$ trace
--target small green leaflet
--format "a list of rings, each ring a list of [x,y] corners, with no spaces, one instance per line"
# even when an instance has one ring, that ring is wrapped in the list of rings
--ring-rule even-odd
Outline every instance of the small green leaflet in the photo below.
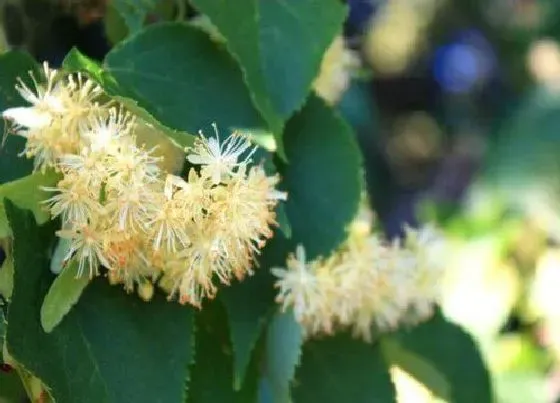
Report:
[[[78,278],[77,273],[78,263],[74,258],[68,265],[56,278],[50,288],[42,304],[40,314],[42,327],[48,334],[61,322],[64,317],[78,301],[83,291],[90,281],[90,277],[82,275]]]

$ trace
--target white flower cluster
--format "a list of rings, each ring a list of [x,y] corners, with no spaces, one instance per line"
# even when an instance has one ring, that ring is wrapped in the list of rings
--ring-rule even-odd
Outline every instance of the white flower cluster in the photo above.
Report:
[[[302,326],[307,336],[323,333],[332,333],[336,327],[351,327],[355,335],[369,341],[373,332],[383,332],[395,329],[399,326],[413,324],[427,319],[432,315],[434,306],[440,296],[440,281],[445,267],[442,255],[444,243],[432,226],[416,231],[408,229],[406,240],[402,246],[397,242],[386,244],[376,235],[371,232],[371,222],[367,222],[367,210],[353,224],[348,240],[330,258],[307,261],[303,246],[298,246],[295,254],[288,258],[286,268],[275,268],[271,271],[278,279],[276,284],[279,289],[277,300],[284,310],[291,307],[297,320]]]
[[[273,234],[272,227],[276,225],[275,205],[287,195],[275,189],[279,179],[278,175],[267,176],[262,165],[251,165],[253,151],[247,137],[234,133],[221,142],[216,128],[216,138],[198,137],[187,155],[188,161],[201,167],[198,171],[192,168],[185,179],[164,171],[153,151],[138,145],[136,137],[137,119],[119,105],[101,102],[103,93],[100,87],[80,75],[65,75],[44,65],[45,85],[35,81],[34,91],[20,81],[17,89],[30,106],[7,109],[2,116],[12,123],[12,130],[27,139],[24,154],[34,158],[35,168],[39,170],[54,169],[62,174],[62,178],[55,187],[45,188],[55,194],[45,202],[52,216],[62,218],[62,229],[56,233],[70,244],[64,260],[78,262],[78,275],[98,276],[100,266],[107,268],[110,282],[122,284],[129,291],[138,285],[139,294],[148,300],[153,293],[153,283],[157,283],[172,297],[178,294],[180,302],[199,306],[205,297],[212,298],[217,293],[216,280],[227,285],[234,278],[240,279],[251,273],[254,257]]]

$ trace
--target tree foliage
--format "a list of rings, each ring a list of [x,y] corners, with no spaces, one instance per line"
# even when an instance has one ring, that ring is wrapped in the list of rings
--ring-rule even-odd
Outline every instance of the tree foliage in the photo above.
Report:
[[[101,279],[75,281],[69,268],[57,277],[50,270],[58,221],[50,221],[39,203],[45,198],[39,187],[56,183],[56,173],[32,173],[28,160],[14,156],[22,149],[22,140],[12,135],[0,153],[0,238],[11,239],[12,276],[5,320],[0,305],[0,341],[15,363],[41,381],[48,396],[55,402],[289,402],[395,402],[396,394],[390,373],[391,365],[400,366],[450,402],[490,402],[492,393],[483,362],[468,335],[439,316],[417,328],[385,335],[369,344],[344,333],[307,341],[292,314],[279,312],[269,268],[284,265],[287,253],[304,243],[310,257],[327,256],[345,240],[348,225],[357,212],[363,185],[362,159],[352,129],[338,113],[310,89],[326,49],[341,30],[347,9],[337,0],[239,0],[234,2],[197,0],[192,3],[208,17],[225,41],[216,41],[208,33],[183,22],[170,22],[143,27],[145,16],[155,6],[152,1],[114,2],[131,34],[115,46],[100,65],[73,49],[66,57],[63,68],[84,73],[102,86],[106,94],[163,131],[176,145],[191,146],[194,134],[215,122],[224,131],[239,129],[273,133],[276,153],[266,155],[282,178],[280,187],[290,195],[280,218],[291,231],[278,231],[261,253],[255,275],[221,290],[216,301],[205,301],[200,311],[168,301],[158,291],[150,302],[144,302]],[[14,87],[17,76],[26,79],[28,71],[38,69],[34,61],[22,53],[10,52],[0,57],[0,107],[24,105]]]

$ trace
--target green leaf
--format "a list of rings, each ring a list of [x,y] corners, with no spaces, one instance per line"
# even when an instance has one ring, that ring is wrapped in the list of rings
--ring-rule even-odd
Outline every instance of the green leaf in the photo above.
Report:
[[[77,277],[77,261],[73,260],[68,267],[61,272],[55,279],[48,292],[41,307],[40,316],[42,326],[45,332],[50,333],[58,325],[71,309],[78,301],[84,290],[91,280],[88,276],[83,276]]]
[[[196,316],[196,347],[195,362],[191,369],[192,373],[188,390],[188,403],[228,403],[237,401],[237,396],[233,386],[233,359],[227,324],[226,313],[220,301],[216,300],[205,304],[202,309]]]
[[[268,272],[259,268],[255,275],[245,279],[241,282],[220,290],[220,294],[226,308],[232,343],[234,363],[234,386],[236,390],[242,386],[252,353],[263,328],[264,323],[269,313],[275,305],[274,298],[274,290],[272,286],[272,278]]]
[[[4,261],[0,267],[0,296],[7,300],[11,299],[13,287],[13,277],[14,267],[13,256],[8,252]]]
[[[145,23],[152,23],[154,18],[158,21],[184,17],[184,11],[186,11],[186,0],[113,0],[107,4],[104,21],[106,36],[113,45],[126,38],[129,34],[133,34],[139,31]]]
[[[33,213],[38,224],[44,223],[50,219],[50,215],[41,202],[48,198],[48,193],[42,190],[40,186],[53,186],[59,181],[59,175],[51,171],[44,174],[38,172],[20,179],[0,185],[0,202],[6,198],[8,198],[20,208],[30,209]],[[0,238],[4,238],[10,236],[11,232],[6,215],[3,204],[0,204]]]
[[[226,41],[219,31],[216,27],[206,15],[200,14],[193,18],[188,21],[190,25],[195,27],[206,33],[213,41],[220,43],[225,43]]]
[[[264,117],[277,138],[279,152],[282,152],[281,134],[284,122],[297,110],[302,107],[319,70],[323,55],[337,33],[341,32],[346,12],[345,6],[339,0],[301,0],[297,1],[273,0],[240,0],[233,2],[221,0],[193,0],[192,2],[197,9],[207,15],[226,39],[228,48],[238,61],[242,69],[254,103]]]
[[[250,362],[246,372],[245,380],[241,388],[237,393],[237,401],[240,403],[264,403],[259,400],[259,383],[265,343],[264,336],[264,332],[261,332],[261,336],[258,340],[254,348]]]
[[[265,367],[264,371],[270,394],[272,403],[285,403],[290,401],[290,384],[294,377],[295,372],[300,359],[303,340],[303,336],[301,326],[296,322],[292,310],[284,313],[277,312],[267,330],[266,345]]]
[[[327,338],[309,341],[304,345],[301,366],[297,369],[292,394],[294,403],[306,403],[310,402],[333,403],[347,402],[358,403],[387,403],[396,402],[396,392],[391,380],[389,371],[380,350],[379,345],[371,345],[343,333]]]
[[[12,370],[7,373],[0,371],[0,402],[4,403],[8,403],[27,402],[26,394],[20,378],[16,370]]]
[[[284,139],[286,152],[290,164],[279,168],[283,179],[281,184],[289,194],[285,209],[292,228],[292,240],[294,244],[302,242],[311,260],[318,255],[327,255],[347,237],[346,228],[358,211],[363,182],[362,163],[361,154],[350,128],[335,112],[316,96],[311,96],[306,106],[287,123]]]
[[[25,106],[27,104],[21,97],[15,88],[16,80],[19,76],[24,82],[31,84],[31,80],[28,72],[32,71],[37,72],[37,65],[30,55],[16,51],[12,51],[7,53],[0,55],[0,112],[11,107]],[[0,185],[14,180],[30,174],[33,168],[33,164],[31,160],[18,156],[24,149],[25,140],[21,137],[10,134],[4,144],[1,134],[0,135]],[[5,133],[6,133],[5,122],[0,118],[0,133]]]
[[[91,79],[96,81],[106,91],[111,95],[119,92],[119,87],[112,77],[106,73],[98,62],[81,53],[78,49],[74,47],[70,51],[65,57],[61,66],[68,72],[85,72]]]
[[[0,362],[2,362],[2,352],[5,338],[6,324],[4,313],[2,308],[0,305]]]
[[[1,144],[2,140],[0,138],[0,185],[26,176],[32,173],[33,169],[33,160],[20,155],[20,153],[25,149],[25,139],[15,135],[9,135],[3,145]],[[4,119],[0,119],[0,130],[3,131],[7,129],[1,127],[5,125]],[[0,69],[2,68],[0,64]]]
[[[340,113],[353,128],[357,134],[366,137],[364,140],[371,140],[372,133],[378,132],[378,115],[377,106],[372,98],[369,81],[352,80],[348,88],[344,93],[337,107]]]
[[[106,57],[106,69],[121,87],[127,89],[122,95],[138,101],[138,105],[153,114],[155,118],[167,126],[192,133],[211,130],[211,123],[216,122],[221,131],[241,128],[256,129],[264,127],[261,119],[251,103],[249,95],[244,85],[241,73],[235,63],[225,51],[213,42],[202,32],[185,24],[177,23],[165,23],[152,26],[114,48]]]
[[[126,23],[123,17],[119,11],[115,7],[111,1],[107,6],[104,16],[104,24],[105,34],[110,43],[114,45],[122,40],[127,37],[128,33],[128,28]]]
[[[278,204],[276,212],[277,212],[277,220],[279,227],[283,234],[289,240],[292,236],[292,230],[286,211],[285,206],[283,203],[279,203],[281,204]]]
[[[382,342],[385,356],[391,363],[398,366],[421,382],[436,395],[451,403],[493,402],[493,397],[489,374],[478,350],[472,338],[459,327],[445,320],[439,311],[432,319],[408,330],[404,330],[385,336]]]
[[[50,263],[50,269],[52,273],[57,275],[61,273],[64,268],[65,262],[64,260],[69,251],[72,244],[72,240],[65,238],[58,238],[57,243],[56,241],[56,246],[53,252]]]
[[[179,128],[170,125],[159,112],[162,108],[157,104],[139,103],[129,89],[117,82],[113,76],[102,68],[97,62],[80,53],[77,49],[73,48],[67,55],[63,62],[63,67],[69,72],[81,72],[85,73],[93,80],[101,86],[107,95],[123,105],[129,110],[159,131],[164,133],[177,144],[183,147],[192,145],[194,138],[191,134],[186,133]]]
[[[404,370],[409,374],[414,376],[433,393],[437,396],[446,398],[450,396],[450,387],[444,375],[437,370],[431,363],[420,356],[409,351],[400,344],[397,340],[394,340],[389,336],[383,338],[381,342],[384,355],[388,361]]]
[[[156,0],[113,0],[111,3],[114,8],[119,12],[127,26],[129,33],[133,34],[142,29],[148,13],[154,10],[157,4]]]
[[[0,370],[0,402],[10,403],[11,402],[24,401],[26,396],[25,391],[16,370],[12,370],[8,372]],[[0,364],[5,363],[4,352],[4,344],[7,325],[4,313],[4,306],[0,304]],[[6,261],[4,263],[4,267],[0,268],[0,277],[6,269],[5,265]],[[2,286],[2,278],[0,278],[0,287]],[[0,288],[0,295],[3,292]]]
[[[231,402],[240,403],[248,403],[257,402],[258,383],[258,375],[264,339],[260,338],[256,343],[255,350],[248,365],[246,378],[239,390],[235,390],[233,386],[234,368],[232,350],[227,323],[227,313],[221,301],[216,300],[207,302],[196,316],[196,354],[195,361],[191,366],[192,375],[189,384],[187,402],[192,403],[212,403],[216,402],[225,403]]]
[[[54,225],[37,227],[31,213],[19,209],[7,200],[6,209],[14,235],[13,247],[15,267],[14,292],[9,311],[7,339],[8,348],[14,359],[46,384],[52,397],[58,402],[157,402],[176,402],[184,400],[184,385],[189,373],[187,364],[192,358],[193,313],[191,309],[168,302],[158,293],[149,304],[134,296],[127,295],[120,287],[111,287],[104,278],[98,278],[87,287],[78,304],[50,334],[43,333],[40,321],[41,304],[53,280],[49,267],[49,255],[54,243]]]
[[[259,378],[258,401],[260,403],[274,403],[274,398],[273,394],[272,387],[268,378],[264,377]],[[285,401],[288,402],[290,401]]]

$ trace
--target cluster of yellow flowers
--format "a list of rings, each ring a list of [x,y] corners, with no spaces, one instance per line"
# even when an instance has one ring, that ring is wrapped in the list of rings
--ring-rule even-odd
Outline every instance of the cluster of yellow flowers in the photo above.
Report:
[[[271,227],[276,224],[274,209],[279,200],[285,200],[286,194],[275,189],[279,176],[267,176],[262,165],[251,165],[251,158],[255,151],[245,136],[234,133],[221,142],[215,125],[216,137],[206,138],[201,132],[192,148],[187,150],[187,161],[201,167],[198,171],[191,167],[186,179],[163,171],[153,150],[138,145],[135,135],[138,119],[113,102],[102,102],[104,95],[99,86],[79,74],[69,75],[51,69],[44,64],[45,85],[34,80],[35,90],[31,89],[20,80],[16,88],[32,106],[7,109],[2,114],[11,124],[13,132],[27,139],[24,155],[34,158],[36,171],[53,168],[62,174],[62,178],[55,187],[45,189],[55,194],[45,201],[53,217],[61,217],[63,228],[56,234],[70,244],[64,262],[76,260],[79,275],[98,276],[100,266],[107,268],[111,283],[121,283],[130,292],[136,285],[147,286],[150,291],[143,295],[150,299],[155,281],[173,297],[178,294],[180,302],[199,306],[205,297],[212,298],[217,293],[216,280],[226,285],[234,278],[240,279],[249,273],[255,256],[273,233]]]
[[[355,336],[371,342],[372,333],[391,331],[402,325],[411,325],[427,319],[433,314],[434,304],[438,301],[440,293],[440,282],[444,269],[443,261],[441,257],[443,240],[432,226],[417,231],[409,229],[403,246],[397,242],[387,244],[371,231],[371,213],[364,209],[352,224],[349,237],[339,249],[326,259],[321,258],[307,262],[303,246],[298,246],[295,254],[289,256],[285,268],[273,268],[272,272],[278,279],[276,285],[279,289],[277,300],[284,310],[292,308],[296,319],[302,326],[307,337],[323,333],[330,334],[338,327],[351,327]]]

